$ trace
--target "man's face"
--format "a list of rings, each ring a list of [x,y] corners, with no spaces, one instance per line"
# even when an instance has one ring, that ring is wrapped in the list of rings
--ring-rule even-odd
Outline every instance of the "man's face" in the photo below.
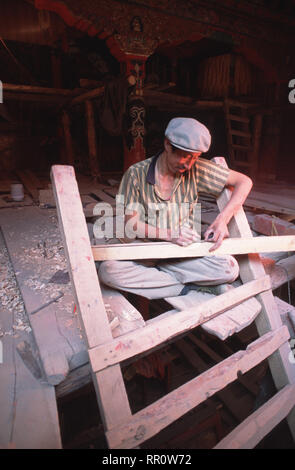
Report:
[[[190,170],[200,156],[202,152],[188,152],[180,149],[174,148],[174,151],[169,141],[165,139],[165,148],[167,155],[167,163],[168,169],[171,173],[176,174],[182,174]]]

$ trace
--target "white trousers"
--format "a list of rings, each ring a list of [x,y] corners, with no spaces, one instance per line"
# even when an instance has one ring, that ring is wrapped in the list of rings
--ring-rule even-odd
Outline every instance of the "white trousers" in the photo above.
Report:
[[[194,283],[198,285],[215,285],[232,282],[239,276],[239,267],[236,260],[233,256],[228,255],[224,256],[213,256],[194,258],[171,259],[164,261],[149,260],[147,261],[108,261],[101,262],[98,271],[99,278],[105,284],[111,287],[143,296],[149,299],[153,299],[178,296],[186,283]]]

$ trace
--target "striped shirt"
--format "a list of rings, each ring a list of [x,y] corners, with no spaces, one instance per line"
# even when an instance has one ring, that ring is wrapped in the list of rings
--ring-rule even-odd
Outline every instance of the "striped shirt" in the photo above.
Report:
[[[189,171],[175,176],[176,180],[172,194],[169,200],[162,199],[160,193],[160,188],[157,188],[155,178],[155,167],[160,153],[155,156],[132,165],[123,176],[118,193],[121,197],[124,197],[124,208],[131,211],[136,209],[141,220],[146,223],[161,228],[171,229],[177,232],[180,226],[187,224],[196,231],[200,236],[200,209],[200,205],[198,205],[198,196],[200,192],[206,193],[218,197],[225,187],[230,170],[205,159],[199,158]]]

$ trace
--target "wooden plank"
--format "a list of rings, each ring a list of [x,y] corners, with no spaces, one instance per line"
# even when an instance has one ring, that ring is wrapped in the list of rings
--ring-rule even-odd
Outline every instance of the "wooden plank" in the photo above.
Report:
[[[295,338],[295,327],[293,319],[295,318],[295,307],[291,305],[277,297],[274,297],[277,306],[281,317],[282,323],[287,326],[291,338]]]
[[[252,323],[261,310],[261,305],[255,298],[251,298],[238,305],[225,311],[225,312],[210,320],[202,324],[202,328],[211,334],[216,336],[223,341],[229,337],[245,328]],[[184,310],[203,303],[215,297],[213,293],[191,291],[185,296],[170,297],[165,299],[171,305],[179,310]]]
[[[295,385],[287,385],[279,392],[238,426],[228,435],[217,444],[213,449],[252,449],[276,426],[287,416],[295,405]]]
[[[45,190],[40,190],[39,193],[39,202],[40,206],[44,206],[48,205],[52,207],[55,207],[55,201],[54,197],[53,192],[51,189],[47,189]]]
[[[189,363],[200,373],[208,370],[208,366],[199,355],[195,350],[184,338],[180,340],[175,342],[174,345],[184,356]],[[241,422],[244,416],[240,414],[244,412],[241,408],[241,400],[235,397],[231,390],[220,390],[216,395],[225,405],[238,422]]]
[[[293,208],[285,207],[277,205],[275,202],[270,201],[258,200],[250,195],[246,200],[244,204],[244,205],[248,207],[255,208],[263,210],[270,211],[273,213],[282,214],[288,214],[294,217],[295,219],[295,209]]]
[[[111,341],[107,341],[99,346],[93,348],[89,350],[89,357],[94,371],[98,371],[155,347],[163,342],[168,340],[179,334],[183,333],[197,327],[233,306],[252,296],[257,294],[262,291],[269,289],[270,283],[268,276],[258,280],[254,283],[248,283],[213,298],[195,307],[180,312],[176,315],[168,316],[155,321],[140,329],[122,336]]]
[[[141,243],[104,245],[101,246],[97,245],[92,247],[93,256],[96,261],[113,260],[158,259],[196,257],[226,255],[235,255],[253,253],[261,253],[283,251],[295,251],[295,236],[269,236],[263,237],[231,238],[225,239],[220,247],[213,252],[208,251],[213,247],[212,242],[204,242],[194,243],[186,247],[181,247],[172,243],[164,242]]]
[[[105,88],[104,85],[93,90],[91,90],[85,93],[85,92],[74,98],[73,99],[70,104],[73,105],[79,104],[92,99],[96,98],[100,96],[104,93]]]
[[[62,445],[60,433],[56,400],[54,387],[45,383],[39,369],[38,373],[32,373],[17,352],[17,348],[21,341],[27,341],[35,349],[31,333],[24,332],[19,330],[17,335],[8,334],[12,329],[15,321],[14,314],[0,306],[1,329],[4,334],[1,338],[3,349],[3,363],[0,363],[0,372],[1,376],[0,385],[0,449],[60,449]]]
[[[49,300],[51,289],[48,289],[45,281],[42,288],[42,282],[34,280],[38,277],[43,280],[51,278],[56,269],[56,259],[45,258],[41,251],[35,249],[40,243],[54,239],[56,232],[55,224],[48,213],[34,206],[24,208],[20,211],[10,210],[2,211],[0,218],[0,223],[18,284],[20,290],[39,351],[48,383],[54,385],[64,380],[69,370],[68,362],[72,360],[76,353],[86,348],[80,337],[80,330],[76,327],[77,321],[73,314],[64,308],[66,303],[71,304],[73,300],[70,289],[62,288],[65,295],[61,301],[52,304],[31,316],[31,312],[43,306]]]
[[[100,200],[109,204],[113,207],[116,205],[116,202],[115,198],[105,193],[102,189],[92,188],[91,189],[90,193],[91,193],[98,197]]]
[[[217,363],[221,362],[223,359],[220,355],[215,352],[210,346],[203,341],[199,339],[193,334],[189,334],[188,337],[195,345],[208,355],[211,359]],[[244,377],[239,375],[237,380],[249,391],[255,396],[257,396],[259,392],[259,387],[255,384],[250,381],[247,377]]]
[[[128,300],[118,291],[105,286],[101,285],[101,290],[106,311],[110,322],[116,318],[117,318],[119,323],[118,326],[112,329],[112,335],[114,338],[122,335],[126,333],[137,329],[145,326],[145,322],[142,317],[142,316]]]
[[[289,384],[295,384],[295,365],[290,363],[289,358],[291,351],[290,346],[287,342],[269,359],[269,366],[276,386],[278,390]],[[262,306],[262,310],[255,322],[260,336],[281,327],[282,323],[276,303],[271,290],[268,291],[260,294],[257,298],[260,302]],[[259,255],[255,254],[239,257],[240,275],[243,283],[264,276],[265,272]],[[248,222],[242,207],[233,217],[228,225],[230,236],[251,237],[252,235]],[[218,205],[221,211],[228,202],[231,196],[231,190],[225,189],[217,201]],[[291,432],[295,439],[295,414],[293,411],[288,420]],[[217,163],[226,166],[225,158],[219,157],[212,159]]]
[[[89,363],[86,364],[76,369],[73,369],[68,375],[64,381],[59,384],[55,387],[56,397],[58,399],[62,398],[87,385],[91,383],[92,379],[91,368]]]
[[[25,193],[24,198],[22,201],[13,201],[9,195],[8,200],[10,202],[7,202],[4,198],[8,197],[7,196],[1,197],[0,195],[0,208],[4,208],[23,207],[33,205],[33,201],[31,197]]]
[[[270,355],[288,340],[289,334],[287,328],[284,326],[274,332],[270,332],[249,345],[245,351],[240,351],[200,375],[139,412],[133,415],[129,421],[119,426],[115,427],[106,433],[110,448],[133,448],[148,439],[155,434],[183,415],[232,382],[236,380],[238,372],[244,373],[254,367]]]
[[[295,190],[289,195],[284,195],[282,189],[275,186],[271,189],[264,191],[255,189],[251,191],[250,196],[252,198],[259,201],[268,202],[271,198],[271,203],[275,204],[275,205],[291,209],[295,212],[295,204],[294,200],[295,196]],[[274,190],[277,191],[274,194]]]
[[[114,186],[116,187],[104,188],[103,190],[105,193],[113,197],[114,198],[115,198],[118,192],[118,186]]]
[[[12,101],[23,102],[43,104],[47,106],[54,106],[58,108],[58,110],[65,104],[68,102],[68,97],[62,95],[52,94],[54,95],[32,93],[28,92],[23,93],[19,92],[11,91],[5,91],[5,101]]]
[[[69,97],[74,96],[78,93],[76,90],[61,89],[53,88],[40,87],[28,85],[19,85],[13,84],[3,83],[3,90],[5,94],[5,90],[6,91],[18,93],[30,93],[48,95],[56,95]]]
[[[70,275],[82,328],[84,332],[84,338],[88,348],[92,348],[102,343],[112,340],[112,335],[104,305],[95,265],[92,254],[87,227],[73,167],[56,165],[50,170],[57,207],[58,216],[68,262]],[[112,427],[130,417],[131,413],[127,395],[121,371],[119,366],[115,366],[94,375],[94,383],[102,418],[106,429]]]
[[[269,274],[271,278],[272,288],[273,290],[281,286],[287,282],[295,279],[295,255],[293,255],[278,261],[271,269]]]

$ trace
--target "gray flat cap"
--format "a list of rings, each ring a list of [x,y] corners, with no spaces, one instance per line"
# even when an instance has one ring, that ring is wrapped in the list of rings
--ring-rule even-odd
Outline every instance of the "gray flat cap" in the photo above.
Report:
[[[209,131],[206,126],[201,123],[195,119],[191,118],[180,117],[171,119],[166,129],[165,135],[172,145],[178,148],[186,151],[199,152],[207,152],[210,147],[211,141],[211,136]]]

